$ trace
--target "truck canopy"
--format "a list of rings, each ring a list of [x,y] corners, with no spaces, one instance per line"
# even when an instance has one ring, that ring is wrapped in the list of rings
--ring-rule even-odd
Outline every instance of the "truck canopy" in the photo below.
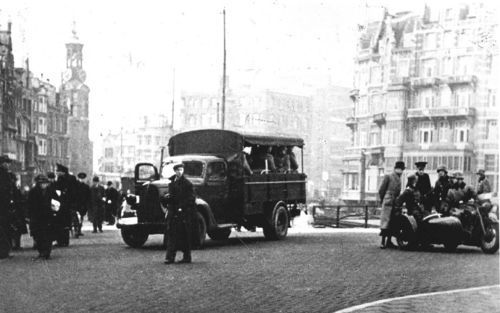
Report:
[[[232,131],[216,129],[206,129],[204,130],[197,130],[180,133],[171,137],[168,144],[169,151],[169,155],[173,156],[189,154],[208,154],[226,157],[241,152],[245,146],[254,146],[258,145],[265,146],[292,146],[303,147],[304,143],[303,139],[297,137],[275,136],[239,133]]]

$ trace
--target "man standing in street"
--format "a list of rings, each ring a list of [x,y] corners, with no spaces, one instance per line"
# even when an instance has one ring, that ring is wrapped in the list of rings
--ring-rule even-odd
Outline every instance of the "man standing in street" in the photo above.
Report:
[[[444,166],[437,167],[438,179],[435,184],[433,195],[435,208],[438,213],[442,213],[447,214],[449,210],[448,206],[446,201],[449,189],[451,188],[451,184],[446,167]]]
[[[105,192],[104,187],[99,184],[99,179],[96,175],[93,179],[93,184],[90,188],[90,208],[89,215],[93,224],[93,229],[92,233],[103,232],[102,227],[103,220],[104,216],[104,208]]]
[[[77,209],[76,209],[79,214],[79,218],[75,237],[82,236],[84,235],[81,231],[84,218],[88,211],[90,204],[90,188],[85,181],[86,176],[87,177],[86,173],[81,172],[77,174],[78,179],[77,190]]]
[[[32,189],[31,189],[28,196],[27,205],[30,218],[30,233],[36,243],[36,248],[40,254],[34,259],[49,259],[51,254],[54,228],[53,228],[55,213],[52,209],[52,201],[58,198],[46,175],[39,175],[35,178],[36,186]]]
[[[107,221],[108,225],[114,225],[117,208],[117,206],[119,198],[119,194],[117,190],[113,187],[113,182],[108,180],[107,184],[107,188],[105,191],[106,202],[105,207],[105,220]]]
[[[483,169],[479,169],[476,174],[478,177],[478,182],[476,194],[479,195],[485,193],[490,193],[491,191],[491,186],[488,180],[485,175],[485,171]]]
[[[169,193],[163,197],[162,202],[168,208],[166,220],[166,230],[165,232],[167,248],[165,264],[169,264],[174,263],[177,250],[183,251],[183,259],[178,263],[191,263],[191,229],[192,219],[195,203],[195,197],[192,183],[184,177],[184,166],[181,162],[173,166],[176,175],[170,176]]]
[[[11,203],[13,199],[13,185],[11,180],[11,176],[9,170],[11,160],[7,155],[2,155],[0,158],[0,259],[9,257],[9,255],[11,248],[10,223],[11,222],[10,209]]]
[[[424,206],[425,215],[430,214],[432,210],[432,197],[431,193],[432,189],[429,176],[425,171],[425,169],[427,162],[423,161],[415,162],[415,166],[417,167],[417,171],[415,174],[417,178],[416,186],[415,188],[419,191],[422,205]]]
[[[54,184],[56,192],[59,195],[60,209],[57,213],[55,222],[56,226],[56,233],[55,237],[58,246],[62,246],[65,247],[69,245],[69,234],[72,222],[72,215],[76,209],[77,198],[76,193],[77,182],[75,177],[69,174],[69,171],[67,167],[61,164],[56,164],[56,171],[57,179]]]
[[[405,164],[401,161],[396,161],[393,173],[385,175],[379,189],[379,195],[382,206],[380,221],[381,225],[380,226],[381,230],[380,235],[382,238],[380,248],[384,249],[388,247],[392,248],[396,246],[391,242],[391,237],[393,232],[390,226],[391,219],[391,215],[395,202],[395,201],[401,192],[401,176],[405,168]]]

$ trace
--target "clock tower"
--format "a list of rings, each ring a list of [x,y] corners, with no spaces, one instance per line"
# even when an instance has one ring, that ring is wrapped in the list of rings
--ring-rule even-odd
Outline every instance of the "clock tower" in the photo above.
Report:
[[[69,146],[67,152],[69,156],[69,170],[76,175],[79,172],[84,172],[91,176],[93,172],[93,145],[89,138],[89,98],[90,88],[85,84],[86,74],[83,68],[83,45],[80,41],[76,33],[75,24],[73,24],[72,37],[70,41],[66,44],[66,69],[62,76],[62,84],[60,92],[61,104],[67,106],[69,111],[68,126]]]

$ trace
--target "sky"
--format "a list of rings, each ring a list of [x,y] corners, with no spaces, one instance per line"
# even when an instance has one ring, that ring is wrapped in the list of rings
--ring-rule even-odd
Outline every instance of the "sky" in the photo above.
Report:
[[[80,40],[84,45],[83,66],[87,74],[86,84],[90,87],[90,138],[96,142],[107,129],[131,124],[138,115],[155,113],[170,115],[172,98],[178,103],[182,92],[196,92],[219,93],[222,70],[223,25],[222,10],[226,10],[227,71],[229,86],[268,89],[312,96],[314,90],[331,85],[351,87],[354,67],[353,59],[359,34],[358,25],[380,16],[382,6],[388,7],[391,12],[406,10],[422,10],[425,3],[421,1],[365,0],[338,1],[302,0],[275,1],[267,0],[245,0],[235,1],[221,0],[155,1],[151,0],[135,1],[56,0],[34,1],[18,0],[2,3],[0,11],[0,29],[6,29],[8,20],[13,23],[13,41],[16,66],[20,66],[28,56],[31,70],[38,76],[42,74],[58,87],[65,67],[65,45],[72,37],[73,21]]]

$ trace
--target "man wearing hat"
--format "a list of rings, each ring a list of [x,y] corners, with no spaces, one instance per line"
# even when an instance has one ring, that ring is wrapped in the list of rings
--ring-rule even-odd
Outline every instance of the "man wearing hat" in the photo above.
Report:
[[[11,180],[11,176],[9,170],[10,164],[12,160],[6,155],[2,155],[0,158],[0,259],[8,257],[11,249],[10,222],[11,222],[10,213],[10,208],[13,197],[14,187]]]
[[[195,197],[192,183],[184,177],[184,166],[181,162],[173,166],[176,175],[170,176],[169,193],[163,197],[162,203],[167,204],[166,232],[165,230],[167,250],[165,264],[170,264],[174,262],[176,253],[179,250],[183,252],[183,257],[180,263],[191,263],[191,250],[192,218],[195,208]]]
[[[55,216],[56,214],[52,207],[53,201],[59,198],[52,187],[50,186],[50,182],[46,176],[40,173],[35,179],[36,184],[34,188],[31,189],[28,195],[27,206],[30,218],[30,233],[36,243],[36,248],[40,254],[34,259],[49,259],[51,254],[54,229]]]
[[[109,225],[114,225],[115,221],[116,211],[117,211],[119,198],[120,196],[117,190],[113,187],[113,183],[112,181],[108,181],[107,183],[107,187],[105,191],[105,196],[106,200],[105,207],[105,220],[108,224]]]
[[[476,194],[479,195],[485,193],[490,193],[491,191],[491,186],[488,180],[485,175],[485,171],[483,169],[479,169],[476,173],[476,174],[478,177],[478,182]]]
[[[77,181],[73,175],[70,175],[67,167],[58,163],[56,165],[56,171],[57,179],[54,185],[56,192],[59,196],[59,200],[61,204],[60,210],[57,212],[56,221],[56,233],[55,237],[57,241],[58,246],[69,246],[69,234],[72,223],[72,215],[75,210],[76,212],[77,202],[77,197],[76,193]]]
[[[391,237],[393,234],[390,225],[391,216],[395,201],[401,192],[401,175],[405,168],[405,164],[401,161],[396,161],[393,173],[385,175],[378,191],[382,206],[380,222],[380,226],[381,230],[380,235],[382,239],[380,248],[384,249],[387,247],[391,248],[396,246],[391,241]]]
[[[437,168],[438,178],[435,184],[433,193],[434,203],[437,212],[442,213],[447,213],[447,205],[446,201],[449,189],[451,188],[451,184],[450,179],[448,175],[448,172],[445,166],[442,165]]]
[[[77,188],[77,209],[76,209],[79,214],[78,224],[75,235],[76,239],[77,238],[84,235],[81,231],[84,218],[88,211],[90,204],[90,188],[85,180],[87,176],[86,173],[81,172],[77,174],[78,179]]]
[[[95,176],[92,181],[94,182],[90,188],[90,204],[89,217],[93,224],[93,232],[91,233],[103,232],[102,227],[103,220],[104,216],[104,211],[105,191],[103,186],[99,184],[99,177]]]
[[[417,179],[416,184],[416,190],[420,192],[421,201],[427,214],[431,213],[432,207],[432,199],[431,195],[432,189],[429,176],[425,171],[425,169],[427,162],[423,161],[419,161],[414,164],[417,168],[417,172],[415,174]]]

